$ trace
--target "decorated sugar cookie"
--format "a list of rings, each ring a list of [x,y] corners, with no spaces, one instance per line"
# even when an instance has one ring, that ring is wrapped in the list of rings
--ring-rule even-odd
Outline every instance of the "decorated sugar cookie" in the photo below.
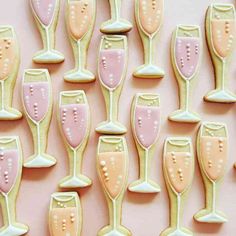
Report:
[[[197,146],[198,161],[203,179],[205,187],[206,193],[206,204],[205,208],[201,210],[196,214],[194,216],[195,220],[200,222],[211,223],[222,223],[227,221],[227,219],[223,212],[216,210],[216,203],[217,195],[219,188],[220,182],[223,178],[228,157],[228,138],[227,129],[226,125],[222,123],[210,122],[204,122],[201,126],[198,133]]]
[[[216,86],[215,90],[210,91],[204,98],[205,100],[210,102],[229,103],[236,102],[236,95],[228,89],[228,82],[229,78],[228,74],[231,57],[232,53],[235,49],[236,27],[235,9],[233,4],[223,3],[225,4],[214,3],[209,6],[206,17],[206,34],[209,51],[211,56],[215,71],[215,80]]]
[[[43,48],[41,51],[37,52],[33,58],[34,63],[60,63],[64,61],[64,56],[59,52],[55,50],[55,31],[57,26],[60,4],[60,0],[30,0],[30,3],[34,18],[35,18],[36,24],[40,32],[42,38],[43,44]]]
[[[122,0],[109,0],[111,15],[111,19],[110,19],[103,23],[100,29],[101,32],[103,33],[110,34],[114,34],[125,33],[131,30],[133,26],[132,25],[130,22],[122,18],[121,17],[121,8]],[[126,2],[124,1],[123,1],[124,3]]]
[[[59,104],[59,124],[61,131],[61,133],[64,139],[68,154],[69,158],[70,172],[68,176],[61,180],[60,187],[65,188],[69,188],[86,187],[92,184],[92,181],[87,177],[81,173],[82,165],[83,154],[88,141],[90,130],[90,114],[89,107],[86,96],[83,90],[76,90],[74,91],[64,91],[60,93]]]
[[[13,90],[14,90],[15,83],[18,72],[20,60],[19,48],[15,33],[15,32],[12,26],[4,25],[6,26],[0,26],[0,120],[16,120],[21,118],[22,114],[17,110],[12,107]]]
[[[19,139],[17,136],[4,136],[6,137],[1,136],[0,139],[0,202],[3,218],[3,225],[0,229],[0,236],[18,236],[26,234],[28,231],[28,226],[17,222],[16,215],[16,200],[20,186],[22,170],[22,151]]]
[[[91,82],[95,80],[95,76],[89,71],[86,68],[87,51],[91,38],[93,32],[96,15],[96,0],[67,0],[66,11],[66,18],[67,28],[70,40],[74,54],[75,62],[75,68],[64,75],[64,79],[69,82]]]
[[[99,140],[97,152],[97,169],[100,181],[104,191],[108,205],[109,213],[109,224],[101,229],[98,233],[98,236],[105,236],[109,235],[118,236],[131,236],[132,234],[128,229],[121,225],[122,219],[122,204],[125,191],[127,187],[128,167],[128,154],[127,145],[124,137],[118,136],[100,136]]]
[[[52,166],[56,163],[56,159],[50,155],[46,154],[48,133],[49,126],[51,121],[52,113],[52,103],[53,105],[52,96],[51,79],[47,69],[27,69],[24,73],[22,88],[23,92],[22,95],[23,105],[26,117],[33,137],[34,147],[34,154],[24,162],[24,167],[31,168],[37,168],[48,167]]]
[[[126,76],[127,64],[128,55],[127,50],[127,37],[122,35],[109,35],[103,36],[100,45],[98,64],[98,73],[103,95],[105,100],[106,107],[107,113],[107,121],[100,123],[96,129],[97,133],[110,134],[123,134],[127,132],[127,129],[122,124],[118,122],[118,105],[119,99],[123,86],[124,80]]]
[[[82,210],[78,194],[75,192],[58,192],[52,194],[49,212],[49,223],[50,235],[53,236],[79,236],[81,235],[82,223]]]
[[[190,187],[192,183],[194,172],[194,156],[191,139],[187,137],[174,137],[172,138],[167,138],[165,142],[164,149],[163,164],[163,168],[164,176],[169,196],[170,204],[170,226],[159,235],[164,236],[181,236],[194,235],[191,231],[183,227],[182,226],[182,216],[184,208],[184,204],[188,194]]]
[[[159,185],[150,179],[151,159],[154,154],[155,149],[155,145],[157,141],[159,135],[160,125],[160,99],[158,94],[144,93],[138,93],[134,98],[132,105],[131,114],[131,120],[133,136],[137,147],[139,156],[140,172],[140,176],[139,180],[135,181],[129,185],[129,190],[133,192],[148,193],[155,193],[161,191]]]
[[[179,86],[180,109],[172,113],[169,117],[170,120],[177,122],[196,123],[201,120],[198,114],[192,111],[191,110],[191,99],[194,87],[194,82],[197,78],[200,64],[201,60],[202,48],[202,41],[200,27],[193,25],[178,25],[176,30],[174,32],[172,38],[171,53],[172,63],[177,81]]]
[[[142,40],[144,51],[144,65],[137,68],[133,74],[135,77],[142,78],[162,78],[165,74],[164,70],[155,65],[156,61],[156,53],[157,55],[155,44],[156,46],[158,33],[162,24],[164,3],[163,0],[136,0],[135,7],[135,16],[140,36]]]

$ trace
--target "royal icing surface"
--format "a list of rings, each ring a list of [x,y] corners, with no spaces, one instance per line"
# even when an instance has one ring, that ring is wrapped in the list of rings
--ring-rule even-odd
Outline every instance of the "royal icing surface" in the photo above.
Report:
[[[0,149],[0,191],[6,194],[10,191],[16,180],[19,167],[19,158],[18,151],[14,149],[10,150],[8,150]]]
[[[56,2],[56,0],[31,0],[32,6],[34,11],[38,17],[42,24],[44,24],[46,26],[50,25],[50,24],[52,20],[55,8]]]
[[[143,147],[148,148],[153,144],[154,144],[157,138],[159,132],[160,124],[160,108],[158,107],[152,107],[137,105],[135,108],[135,131],[137,138],[139,142]]]
[[[0,41],[0,80],[2,80],[6,79],[13,70],[15,65],[16,51],[16,47],[15,43],[12,38],[1,38]]]
[[[62,105],[60,108],[60,114],[62,129],[67,141],[72,148],[77,148],[81,143],[85,137],[88,124],[88,109],[87,105],[83,104],[71,104],[67,105]]]
[[[79,40],[87,33],[89,26],[92,22],[93,14],[93,0],[82,0],[78,1],[73,1],[69,3],[69,28],[72,35],[75,39]]]
[[[125,65],[125,50],[123,49],[107,49],[105,50],[101,50],[100,52],[99,63],[99,67],[100,77],[102,81],[108,88],[112,89],[116,88],[119,84],[122,78],[122,75],[124,71]]]
[[[31,118],[33,120],[37,122],[41,121],[43,119],[47,112],[49,107],[49,84],[46,82],[33,82],[31,83],[24,83],[23,86],[23,99],[24,103],[27,113]]]
[[[69,207],[65,208],[53,208],[50,213],[50,223],[52,236],[77,236],[79,232],[78,231],[78,222],[79,220],[77,210],[75,207]]]
[[[203,163],[203,168],[208,177],[212,180],[215,181],[219,179],[223,176],[224,173],[227,160],[227,154],[228,148],[227,139],[225,138],[218,137],[203,136],[201,139],[200,146],[200,150],[201,154],[200,154],[202,165]]]
[[[193,168],[193,162],[191,154],[188,152],[167,152],[165,158],[166,170],[168,177],[169,180],[172,187],[177,193],[181,193],[186,190],[190,183],[192,178]]]
[[[119,195],[123,188],[125,183],[126,175],[126,162],[125,153],[123,152],[105,152],[99,154],[98,157],[99,172],[102,183],[104,186],[106,190],[113,199],[114,199]]]
[[[151,35],[155,33],[156,33],[160,26],[162,18],[163,5],[163,1],[161,0],[139,0],[139,12],[140,20],[139,18],[142,27],[145,32]]]
[[[219,56],[223,58],[228,56],[229,52],[230,54],[234,45],[236,34],[236,25],[234,20],[212,20],[211,23],[211,28],[213,44],[215,50],[219,55]]]
[[[183,76],[187,79],[191,79],[191,78],[194,74],[196,72],[197,66],[199,62],[200,48],[200,42],[199,38],[193,37],[177,37],[176,40],[175,51],[175,55],[178,69],[182,75]]]

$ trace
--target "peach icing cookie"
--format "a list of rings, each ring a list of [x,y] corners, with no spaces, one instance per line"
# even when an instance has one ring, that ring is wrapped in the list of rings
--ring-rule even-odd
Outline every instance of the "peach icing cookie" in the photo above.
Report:
[[[128,170],[128,153],[126,141],[124,137],[116,136],[100,136],[97,151],[97,170],[101,184],[103,188],[106,198],[108,206],[109,212],[109,225],[105,226],[98,232],[98,236],[131,236],[132,234],[128,229],[121,225],[122,217],[122,205],[124,194],[126,190],[127,186]]]
[[[127,132],[127,129],[122,124],[118,122],[118,104],[120,96],[123,86],[124,80],[126,76],[128,56],[127,37],[122,35],[107,35],[102,37],[100,45],[99,53],[98,66],[98,72],[100,83],[106,106],[107,114],[107,120],[99,124],[96,130],[98,133],[107,134],[123,134]]]
[[[128,21],[122,18],[121,17],[121,6],[122,0],[109,0],[110,7],[111,13],[111,19],[110,19],[103,23],[100,29],[100,30],[102,33],[111,34],[116,34],[129,32],[132,28],[133,27],[131,23]]]
[[[95,76],[89,71],[86,68],[87,52],[88,48],[94,28],[94,26],[96,15],[96,0],[66,0],[66,21],[67,29],[72,48],[74,53],[75,63],[75,68],[64,75],[64,81],[76,83],[79,82],[84,83],[91,82],[95,80]]]
[[[129,185],[129,191],[135,192],[146,193],[156,193],[161,191],[160,186],[149,178],[150,173],[151,165],[150,161],[154,154],[155,150],[156,143],[159,135],[160,125],[160,99],[158,94],[146,93],[137,93],[133,100],[131,111],[131,121],[133,136],[135,140],[136,146],[138,150],[140,166],[140,178]]]
[[[16,217],[16,200],[20,185],[22,172],[22,151],[20,141],[18,136],[0,136],[0,203],[2,211],[3,217],[3,225],[0,229],[0,236],[18,236],[26,234],[28,231],[28,226],[17,222]]]
[[[182,216],[184,208],[184,203],[187,197],[190,187],[192,183],[194,172],[194,156],[192,144],[191,139],[187,137],[172,137],[166,139],[164,147],[163,168],[164,176],[169,196],[170,202],[170,226],[159,235],[164,236],[181,236],[194,235],[191,231],[181,226]]]
[[[208,223],[223,223],[227,221],[227,219],[223,212],[216,210],[216,205],[217,193],[219,190],[219,185],[224,175],[228,156],[228,134],[226,125],[222,123],[212,122],[204,122],[201,126],[198,133],[197,144],[197,148],[198,160],[205,187],[206,197],[206,204],[205,208],[199,211],[194,217],[196,221]]]
[[[228,74],[231,55],[234,50],[235,46],[236,30],[236,26],[235,9],[233,4],[223,4],[215,3],[210,5],[207,11],[206,18],[206,34],[208,46],[212,61],[214,66],[216,87],[215,90],[209,92],[204,98],[205,100],[210,102],[229,103],[236,102],[236,95],[228,90]]]
[[[82,225],[82,210],[78,194],[75,192],[58,192],[51,194],[51,199],[49,213],[49,225],[50,235],[53,236],[79,236],[81,235]]]
[[[200,27],[195,25],[178,25],[172,36],[171,51],[171,55],[172,63],[177,81],[179,86],[179,90],[180,108],[169,116],[169,120],[177,122],[196,123],[200,121],[201,119],[197,113],[191,111],[191,100],[192,94],[194,87],[194,83],[196,80],[198,75],[202,52],[202,40]]]
[[[55,32],[57,25],[60,6],[60,0],[30,0],[30,3],[33,15],[42,38],[43,44],[43,49],[35,54],[32,60],[36,63],[48,63],[46,64],[55,63],[60,63],[64,61],[64,56],[59,52],[55,50]]]
[[[52,113],[52,108],[53,104],[51,80],[49,73],[47,69],[28,69],[24,71],[22,87],[22,96],[24,111],[33,137],[34,145],[34,154],[28,159],[24,162],[24,167],[31,168],[39,168],[48,167],[52,166],[56,164],[56,159],[50,155],[46,154],[48,133],[49,127],[51,121]]]
[[[15,83],[19,68],[20,60],[20,55],[19,48],[15,32],[12,26],[6,25],[2,25],[0,28],[0,120],[16,120],[22,117],[22,113],[12,107],[12,100]]]
[[[162,78],[165,74],[164,70],[158,67],[154,64],[155,62],[156,48],[154,47],[157,42],[158,31],[159,32],[162,24],[163,18],[164,4],[164,0],[136,0],[135,7],[135,16],[138,29],[143,44],[144,52],[144,59],[145,63],[137,68],[133,74],[133,76],[140,78]]]
[[[60,187],[65,188],[69,188],[86,187],[92,184],[92,181],[87,177],[81,173],[82,166],[83,154],[87,144],[90,132],[90,112],[88,102],[84,90],[75,90],[73,91],[64,91],[60,93],[59,104],[58,118],[60,129],[62,134],[69,158],[70,171],[69,175],[62,179],[60,183]]]

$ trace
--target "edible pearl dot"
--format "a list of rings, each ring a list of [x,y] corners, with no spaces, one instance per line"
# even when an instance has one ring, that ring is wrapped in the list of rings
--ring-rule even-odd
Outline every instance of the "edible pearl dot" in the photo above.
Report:
[[[100,164],[101,166],[105,166],[106,164],[106,162],[105,161],[101,161]]]

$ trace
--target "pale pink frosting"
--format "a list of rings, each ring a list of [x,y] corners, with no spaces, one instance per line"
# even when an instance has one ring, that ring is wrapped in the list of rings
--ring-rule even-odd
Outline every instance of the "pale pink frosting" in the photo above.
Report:
[[[42,120],[48,111],[49,107],[49,84],[46,82],[33,82],[31,83],[24,83],[23,86],[23,97],[24,105],[26,109],[27,113],[31,118],[33,120],[38,122]]]
[[[62,129],[66,139],[70,146],[74,148],[78,147],[81,143],[85,137],[87,128],[89,124],[88,123],[88,106],[84,104],[70,104],[68,105],[62,105],[60,108],[60,120],[62,127]]]
[[[11,189],[15,183],[17,176],[19,168],[19,155],[17,150],[15,149],[11,149],[13,150],[0,150],[0,191],[6,193],[8,193]]]
[[[51,22],[53,17],[56,3],[56,0],[31,0],[32,7],[36,15],[37,15],[41,22],[42,23],[46,26],[50,25]]]
[[[106,50],[101,50],[100,52],[99,63],[99,67],[100,77],[102,81],[107,87],[112,89],[116,88],[119,84],[122,78],[122,75],[124,71],[125,63],[125,50],[123,49],[108,49]]]
[[[201,48],[200,47],[200,42],[199,38],[193,37],[177,37],[176,39],[175,52],[175,57],[177,64],[177,66],[181,74],[187,79],[191,79],[191,78],[196,71],[198,63],[199,63],[199,57]]]
[[[152,107],[137,105],[135,109],[135,133],[138,140],[140,144],[146,148],[148,148],[153,144],[154,144],[158,136],[159,131],[160,127],[160,108],[158,107]]]

